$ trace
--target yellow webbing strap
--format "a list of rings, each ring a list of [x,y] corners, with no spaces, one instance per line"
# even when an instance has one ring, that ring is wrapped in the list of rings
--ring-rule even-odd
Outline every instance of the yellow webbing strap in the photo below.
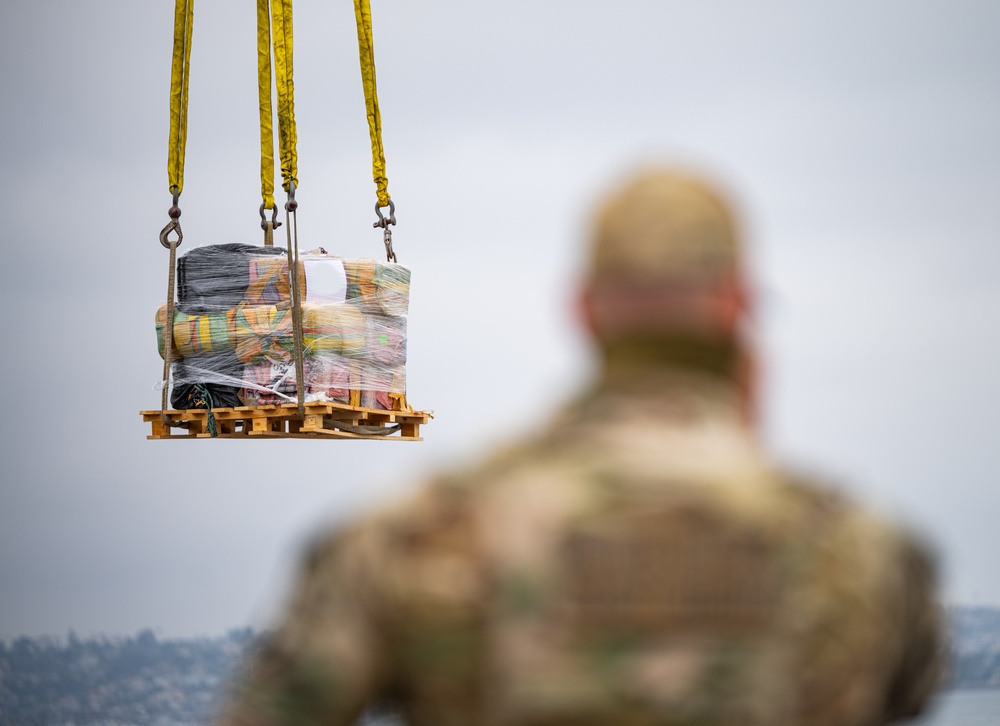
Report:
[[[168,148],[168,179],[171,193],[179,194],[183,188],[183,176],[187,128],[188,84],[193,17],[193,0],[176,0],[170,92],[170,126]]]
[[[292,182],[297,190],[299,185],[297,173],[297,135],[294,114],[293,51],[292,0],[271,0],[272,21],[279,133],[279,138],[283,189],[288,192]]]
[[[271,53],[270,12],[268,0],[258,0],[257,5],[258,71],[261,156],[261,194],[265,209],[274,209],[274,157],[273,153],[274,141],[273,136],[271,86]]]
[[[359,53],[367,116],[371,139],[373,176],[377,189],[378,204],[383,207],[389,204],[390,196],[387,190],[388,183],[385,167],[385,159],[382,141],[382,129],[377,94],[372,33],[372,20],[369,0],[354,0],[358,31]]]

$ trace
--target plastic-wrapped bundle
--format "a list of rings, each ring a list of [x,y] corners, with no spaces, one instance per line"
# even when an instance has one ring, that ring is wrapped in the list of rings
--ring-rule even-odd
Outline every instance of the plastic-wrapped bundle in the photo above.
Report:
[[[378,313],[395,316],[405,316],[408,312],[410,277],[409,269],[399,264],[377,261],[369,259],[344,259],[347,282],[347,299],[358,303],[365,312]]]
[[[182,258],[178,301],[173,320],[174,395],[171,403],[177,407],[256,405],[291,402],[297,397],[289,267],[281,250],[243,245],[219,245],[192,250]],[[308,401],[335,401],[374,408],[405,409],[406,317],[411,272],[400,265],[312,253],[300,255],[296,272],[302,301],[304,394]],[[156,313],[158,346],[162,355],[166,305]]]
[[[232,407],[243,405],[239,396],[245,365],[231,352],[220,354],[206,354],[187,357],[177,361],[172,366],[173,389],[171,396],[171,405],[177,409]]]
[[[368,408],[390,410],[398,410],[405,407],[406,374],[404,365],[384,366],[368,363],[362,363],[360,377],[360,390],[359,405]]]
[[[216,353],[232,351],[236,348],[235,311],[231,310],[222,312],[193,315],[185,313],[175,307],[173,329],[173,358],[187,357],[210,353]],[[160,357],[164,357],[163,329],[168,307],[164,304],[157,310],[156,321],[157,344]]]
[[[364,356],[366,341],[366,318],[355,305],[340,303],[338,304],[305,304],[303,311],[303,325],[304,351],[306,355],[341,355],[351,358],[360,358]]]
[[[404,365],[383,366],[366,361],[353,360],[333,355],[320,355],[304,359],[303,366],[306,385],[304,397],[307,402],[337,402],[384,410],[400,410],[405,408],[406,373]],[[298,397],[294,361],[265,361],[245,366],[239,397],[244,405],[268,405],[294,402]]]
[[[226,311],[237,307],[245,298],[250,282],[250,263],[252,259],[286,255],[281,248],[256,246],[240,244],[223,244],[206,246],[192,249],[178,259],[177,272],[178,307],[186,313],[201,314]]]
[[[253,364],[249,364],[244,367],[242,386],[239,393],[240,398],[245,405],[265,405],[287,403],[296,399],[297,392],[294,361],[275,362],[271,361],[264,361]]]
[[[289,307],[292,301],[290,281],[287,259],[283,256],[277,257],[262,257],[250,256],[247,261],[248,265],[248,282],[238,304],[261,305],[274,305],[280,307]],[[305,290],[306,278],[300,261],[298,269],[298,281],[300,292]]]
[[[246,363],[255,363],[267,359],[287,359],[294,356],[293,317],[291,308],[282,309],[272,305],[255,306],[241,305],[235,311],[234,319],[236,356]]]
[[[344,403],[349,403],[351,391],[357,384],[358,375],[357,366],[345,359],[338,357],[320,356],[310,360],[308,365],[305,369],[305,374],[307,385],[306,396],[309,401],[332,401]]]
[[[391,366],[406,363],[406,326],[407,318],[400,316],[390,316],[374,314],[365,314],[365,337],[363,358],[377,364]]]
[[[243,385],[239,393],[240,398],[245,405],[262,405],[288,403],[297,401],[297,391],[295,365],[292,361],[265,361],[260,363],[244,366]],[[357,366],[342,358],[335,356],[319,356],[304,360],[303,365],[306,384],[305,401],[319,401],[349,403],[352,389],[356,388],[359,378]]]
[[[175,309],[173,332],[173,358],[179,358],[208,353],[235,351],[238,358],[247,363],[255,363],[267,359],[284,359],[295,355],[291,309],[268,305],[241,305],[234,310],[200,315],[191,315]],[[306,304],[303,311],[303,351],[305,356],[334,354],[357,359],[368,359],[387,366],[406,362],[406,317],[362,313],[353,304],[341,303],[333,305]],[[166,312],[166,304],[157,311],[156,324],[158,351],[163,358],[163,328]]]
[[[283,248],[233,244],[224,244],[194,248],[178,259],[178,305],[185,313],[198,314],[227,311],[244,302],[253,305],[281,305],[291,300],[287,260]],[[355,300],[363,311],[403,317],[408,313],[410,270],[402,265],[368,259],[339,258],[331,255],[310,253],[300,255],[297,272],[302,302],[333,303]]]

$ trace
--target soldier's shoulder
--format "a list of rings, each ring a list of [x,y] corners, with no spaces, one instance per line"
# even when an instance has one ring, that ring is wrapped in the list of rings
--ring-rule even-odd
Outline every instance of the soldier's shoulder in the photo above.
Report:
[[[312,543],[305,558],[306,568],[313,571],[329,569],[333,563],[364,562],[370,579],[384,579],[383,574],[392,572],[402,580],[410,579],[424,564],[441,558],[475,560],[487,557],[480,544],[485,519],[502,514],[496,510],[498,498],[508,505],[510,497],[497,497],[498,490],[506,490],[506,485],[546,461],[534,441],[501,449],[484,459],[434,475],[396,498],[372,509],[353,520],[321,533]],[[532,502],[518,502],[516,509],[531,508]]]
[[[453,539],[455,531],[468,529],[472,511],[478,496],[472,469],[433,477],[392,500],[377,506],[350,521],[338,523],[319,533],[307,547],[304,562],[307,571],[321,570],[336,562],[362,559],[369,562],[397,557],[404,553],[412,554],[444,540]]]
[[[899,520],[855,499],[831,481],[813,473],[791,470],[782,470],[779,475],[782,494],[797,504],[802,518],[806,520],[817,541],[826,541],[836,547],[844,560],[856,559],[872,565],[880,560],[892,567],[903,567],[909,570],[927,573],[919,578],[930,582],[935,579],[936,557],[933,547],[923,535]]]

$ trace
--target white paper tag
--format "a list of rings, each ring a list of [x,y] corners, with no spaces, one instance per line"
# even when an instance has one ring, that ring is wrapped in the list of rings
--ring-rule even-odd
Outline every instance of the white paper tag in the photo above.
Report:
[[[320,303],[342,303],[346,301],[347,287],[346,273],[341,259],[320,255],[318,256],[302,256],[302,260],[306,279],[306,290],[305,301]]]

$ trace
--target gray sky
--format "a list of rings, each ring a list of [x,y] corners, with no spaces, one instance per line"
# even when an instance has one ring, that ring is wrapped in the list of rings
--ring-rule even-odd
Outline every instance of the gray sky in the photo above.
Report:
[[[709,2],[374,2],[375,39],[390,189],[397,206],[396,252],[413,271],[408,372],[410,400],[436,412],[423,444],[314,442],[147,442],[137,410],[159,405],[153,315],[165,292],[167,254],[155,240],[169,205],[166,174],[167,100],[173,4],[106,0],[83,3],[38,0],[9,8],[0,33],[5,262],[0,271],[4,393],[0,503],[0,638],[43,633],[129,633],[149,625],[164,635],[212,634],[247,623],[262,624],[280,598],[300,546],[322,522],[348,516],[419,482],[423,473],[534,430],[588,374],[587,346],[574,324],[572,298],[590,206],[626,169],[657,161],[679,162],[720,180],[738,201],[761,292],[756,327],[764,353],[766,443],[781,459],[824,473],[876,507],[919,525],[944,554],[948,598],[961,603],[1000,604],[1000,421],[1000,302],[997,200],[1000,195],[1000,5],[967,1]],[[354,256],[380,256],[351,2],[296,2],[295,74],[300,166],[300,244]],[[200,0],[196,7],[184,207],[185,245],[260,240],[254,13],[248,2]]]

